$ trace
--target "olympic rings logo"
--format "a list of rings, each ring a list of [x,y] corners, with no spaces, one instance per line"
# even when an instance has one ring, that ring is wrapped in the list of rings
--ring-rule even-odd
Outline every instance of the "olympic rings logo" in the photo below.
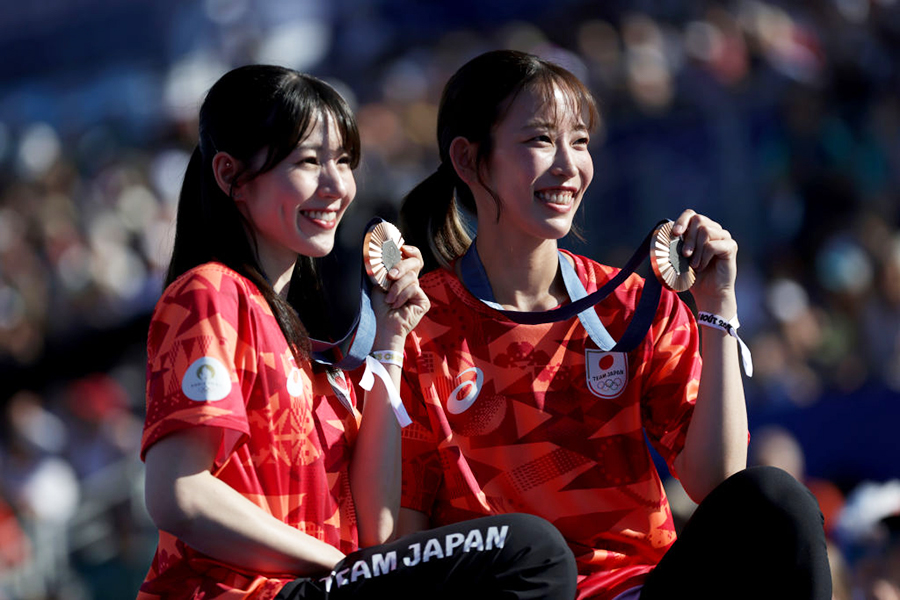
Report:
[[[608,378],[594,384],[594,385],[607,391],[616,391],[621,388],[623,384],[623,380],[617,377],[615,378]]]

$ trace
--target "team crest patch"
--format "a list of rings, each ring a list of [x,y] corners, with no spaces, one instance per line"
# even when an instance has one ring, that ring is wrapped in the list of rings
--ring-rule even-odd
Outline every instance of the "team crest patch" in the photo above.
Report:
[[[628,381],[628,364],[626,354],[621,352],[608,352],[586,348],[585,357],[587,388],[598,397],[610,399],[618,397],[624,391]]]
[[[190,400],[210,402],[222,400],[230,393],[232,386],[230,374],[224,364],[216,358],[207,356],[199,358],[188,368],[183,377],[182,384],[182,391]]]

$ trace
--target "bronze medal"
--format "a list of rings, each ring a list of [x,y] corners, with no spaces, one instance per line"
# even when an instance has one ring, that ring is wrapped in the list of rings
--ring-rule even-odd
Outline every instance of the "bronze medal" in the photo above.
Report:
[[[403,238],[397,227],[386,221],[381,221],[369,229],[365,235],[363,247],[364,260],[366,271],[371,280],[383,290],[387,290],[389,283],[387,279],[388,272],[396,266],[402,259],[401,248],[404,242]]]
[[[650,251],[650,258],[653,271],[658,280],[667,288],[676,292],[682,292],[688,290],[696,280],[696,275],[689,263],[689,259],[683,255],[683,240],[681,236],[673,237],[671,231],[674,223],[670,220],[658,226],[653,234]]]

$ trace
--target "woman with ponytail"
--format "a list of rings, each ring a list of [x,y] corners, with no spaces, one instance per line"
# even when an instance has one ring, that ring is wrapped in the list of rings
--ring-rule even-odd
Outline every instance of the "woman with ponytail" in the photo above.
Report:
[[[583,84],[567,70],[530,54],[501,50],[480,55],[461,67],[445,85],[436,124],[441,167],[407,196],[400,212],[404,236],[422,250],[425,274],[420,281],[432,307],[407,339],[402,394],[413,423],[403,430],[403,484],[400,532],[514,511],[540,515],[561,530],[578,562],[578,597],[607,600],[741,598],[830,599],[831,586],[821,515],[811,494],[787,474],[774,468],[745,470],[748,434],[740,367],[735,290],[737,244],[719,223],[687,209],[671,225],[673,237],[683,237],[682,257],[698,274],[691,292],[700,312],[697,319],[674,291],[664,290],[646,312],[641,304],[651,285],[636,275],[618,277],[619,270],[557,248],[557,240],[567,235],[594,173],[588,142],[599,118],[595,102]],[[646,435],[699,507],[678,540],[664,489],[644,439]],[[595,306],[569,312],[568,305],[601,288],[615,288]],[[474,240],[462,225],[460,209],[467,210],[476,223]],[[646,321],[646,332],[625,345],[633,321]],[[705,324],[701,348],[698,323]]]
[[[178,208],[174,249],[164,291],[154,311],[148,336],[147,407],[141,454],[146,463],[146,500],[149,514],[160,530],[156,556],[138,595],[140,599],[191,598],[315,599],[448,597],[473,584],[476,598],[514,597],[568,600],[574,595],[574,559],[560,536],[548,523],[529,515],[484,519],[393,540],[399,504],[400,426],[390,404],[390,390],[398,388],[404,340],[430,306],[416,279],[423,262],[415,246],[402,245],[400,261],[387,275],[388,289],[371,291],[377,327],[373,353],[381,363],[366,363],[382,376],[360,402],[343,371],[314,363],[308,332],[286,297],[299,298],[303,315],[327,315],[312,260],[331,252],[337,227],[356,192],[353,170],[361,157],[356,121],[343,97],[321,80],[283,67],[251,65],[227,73],[209,90],[199,114],[199,143],[188,164]]]

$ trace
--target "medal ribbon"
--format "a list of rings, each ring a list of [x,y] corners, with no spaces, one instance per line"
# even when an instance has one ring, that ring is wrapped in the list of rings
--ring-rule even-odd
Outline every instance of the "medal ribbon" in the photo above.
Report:
[[[365,358],[366,368],[359,384],[364,389],[368,391],[372,389],[374,382],[374,376],[378,376],[382,381],[388,395],[390,403],[398,422],[402,428],[411,424],[411,420],[402,402],[401,398],[388,373],[383,365],[370,355]]]
[[[593,307],[611,294],[649,256],[655,225],[625,265],[611,280],[594,292],[588,294],[572,266],[562,252],[558,252],[559,264],[570,303],[548,311],[517,311],[505,310],[496,302],[474,240],[467,251],[460,259],[460,270],[461,280],[466,289],[485,304],[496,310],[515,323],[533,325],[567,320],[577,315],[582,325],[598,348],[605,351],[630,352],[642,341],[651,325],[658,306],[661,294],[661,283],[654,277],[647,278],[636,310],[621,339],[615,342],[600,320]]]
[[[392,408],[401,427],[407,426],[411,421],[403,405],[398,392],[385,368],[369,355],[372,350],[377,327],[376,319],[371,302],[371,292],[372,284],[363,265],[361,273],[360,292],[360,309],[347,333],[335,342],[311,339],[312,355],[316,362],[348,371],[353,370],[365,363],[366,367],[359,385],[367,390],[371,390],[374,382],[374,376],[378,376],[382,381],[387,391]],[[384,220],[376,217],[367,224],[366,231]]]
[[[366,367],[359,384],[364,390],[371,390],[377,376],[383,383],[398,423],[404,428],[412,422],[405,408],[395,385],[387,371],[380,363],[369,355],[375,342],[375,334],[377,327],[375,312],[372,308],[372,281],[366,273],[366,267],[363,263],[359,287],[359,312],[345,335],[335,342],[327,342],[323,340],[310,339],[314,361],[346,371],[352,371],[364,363]],[[384,220],[376,217],[366,227],[366,231]]]
[[[373,284],[369,278],[363,265],[361,270],[359,311],[346,334],[338,340],[333,342],[314,339],[310,339],[314,361],[323,364],[346,370],[353,370],[364,363],[373,346],[377,327],[376,321],[371,302],[371,289]],[[371,220],[366,227],[366,231],[384,220],[377,217]]]

